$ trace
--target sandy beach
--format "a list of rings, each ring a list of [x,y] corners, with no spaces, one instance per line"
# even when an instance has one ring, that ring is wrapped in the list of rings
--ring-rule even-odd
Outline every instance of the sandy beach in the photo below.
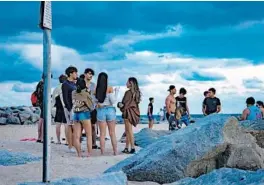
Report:
[[[118,149],[119,153],[116,157],[112,155],[112,149],[110,140],[106,140],[106,152],[104,156],[101,157],[100,150],[93,150],[93,156],[89,158],[77,158],[75,153],[67,153],[67,146],[63,145],[51,144],[51,180],[73,177],[94,177],[103,173],[108,168],[131,155],[121,154],[121,152],[124,148],[124,143],[118,143]],[[42,144],[30,141],[20,141],[20,139],[27,138],[36,138],[37,134],[37,125],[7,125],[0,127],[1,132],[0,137],[0,143],[1,149],[6,149],[13,152],[25,152],[42,157]],[[0,166],[0,173],[1,185],[14,185],[23,182],[40,182],[42,178],[42,159],[41,161],[29,163],[24,165],[10,166]],[[119,141],[124,131],[124,125],[117,125],[116,130],[118,142]],[[167,124],[158,124],[154,125],[154,129],[161,130],[167,130],[168,126]],[[158,183],[144,182],[129,182],[128,185],[135,185],[139,184],[146,185],[153,185]],[[52,125],[50,131],[50,135],[56,143],[55,125]],[[143,128],[149,127],[145,124],[140,124],[134,130],[135,134]],[[86,150],[86,142],[82,142],[82,149]],[[62,137],[64,137],[63,130],[62,128]],[[136,148],[137,152],[141,148]],[[99,141],[97,141],[97,145],[99,145]],[[109,138],[108,133],[107,134],[107,138]]]

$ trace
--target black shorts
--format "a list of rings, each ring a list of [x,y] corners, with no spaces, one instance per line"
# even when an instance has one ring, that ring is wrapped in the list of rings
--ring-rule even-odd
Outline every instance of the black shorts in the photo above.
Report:
[[[97,120],[97,112],[95,108],[92,112],[91,110],[91,122],[92,124],[96,124]]]

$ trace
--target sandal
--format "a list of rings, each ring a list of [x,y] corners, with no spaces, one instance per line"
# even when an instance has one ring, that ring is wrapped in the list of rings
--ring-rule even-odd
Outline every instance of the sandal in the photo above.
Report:
[[[122,153],[129,154],[128,148],[125,148],[122,152]]]
[[[91,149],[102,149],[96,145],[91,147],[93,148]]]
[[[130,149],[132,150],[128,153],[130,154],[134,154],[136,152],[135,149]]]

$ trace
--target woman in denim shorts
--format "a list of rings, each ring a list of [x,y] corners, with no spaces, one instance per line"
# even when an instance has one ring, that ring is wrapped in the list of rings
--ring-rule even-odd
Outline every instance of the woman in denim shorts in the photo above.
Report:
[[[81,145],[80,141],[82,129],[82,126],[86,133],[87,141],[88,157],[91,155],[92,151],[92,131],[90,110],[92,110],[93,106],[93,104],[92,99],[90,94],[87,90],[85,81],[83,79],[79,78],[76,84],[77,88],[78,89],[72,92],[73,108],[73,113],[74,111],[73,117],[74,127],[73,125],[74,135],[74,145],[77,151],[77,153],[78,157],[82,157],[81,150]]]
[[[116,111],[114,106],[113,106],[116,101],[118,93],[118,89],[113,90],[113,87],[109,86],[108,85],[108,76],[106,73],[102,72],[103,73],[100,73],[98,77],[96,89],[97,109],[97,121],[99,125],[100,133],[100,142],[101,152],[102,156],[104,154],[105,146],[106,126],[107,125],[112,144],[114,155],[117,155],[117,144],[115,131],[116,121]]]

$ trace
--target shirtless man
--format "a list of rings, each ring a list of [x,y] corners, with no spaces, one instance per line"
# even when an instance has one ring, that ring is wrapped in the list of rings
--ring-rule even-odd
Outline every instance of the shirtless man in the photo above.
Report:
[[[166,117],[169,123],[169,130],[174,130],[178,127],[179,129],[179,127],[177,123],[175,115],[176,105],[176,100],[174,96],[176,93],[176,89],[174,85],[170,85],[168,90],[170,93],[167,97],[165,102],[167,113],[166,112]]]

